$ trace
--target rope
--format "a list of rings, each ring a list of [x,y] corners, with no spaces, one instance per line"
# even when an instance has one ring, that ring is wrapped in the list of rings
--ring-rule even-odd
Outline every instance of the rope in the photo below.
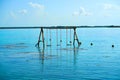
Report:
[[[71,32],[71,28],[70,31],[70,45],[72,42]]]
[[[56,28],[56,40],[58,46],[58,32]]]
[[[47,36],[46,40],[47,40],[46,44],[48,45],[48,40],[49,42],[48,37],[48,28],[46,31],[46,36]]]
[[[62,41],[62,30],[60,28],[60,44]]]
[[[51,40],[52,42],[51,35],[51,30],[49,28],[49,32],[50,38],[49,37],[50,44],[51,46]]]
[[[67,40],[68,36],[68,32],[66,27],[66,44],[67,46],[67,42],[68,38]]]

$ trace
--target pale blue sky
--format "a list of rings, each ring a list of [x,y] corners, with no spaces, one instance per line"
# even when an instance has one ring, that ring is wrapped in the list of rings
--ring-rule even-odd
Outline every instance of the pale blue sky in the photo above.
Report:
[[[59,25],[57,26],[66,25],[120,25],[120,5],[119,6],[120,2],[119,0],[0,0],[0,21],[0,26],[54,26]]]

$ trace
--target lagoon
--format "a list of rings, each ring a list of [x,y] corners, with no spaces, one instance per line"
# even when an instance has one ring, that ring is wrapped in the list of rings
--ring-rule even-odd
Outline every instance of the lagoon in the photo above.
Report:
[[[23,30],[25,29],[17,30],[0,30],[0,79],[3,80],[119,80],[120,78],[119,76],[120,72],[120,39],[119,37],[120,33],[120,29],[118,28],[84,28],[80,29],[77,29],[78,38],[82,43],[81,47],[66,46],[66,39],[69,41],[70,40],[69,35],[66,37],[66,31],[62,29],[62,41],[61,46],[56,46],[56,45],[59,41],[56,40],[56,30],[52,30],[51,32],[52,40],[52,46],[50,47],[45,46],[45,49],[36,48],[35,45],[38,39],[39,30],[32,29],[30,30]],[[47,33],[47,30],[45,30],[45,44],[49,44],[49,38],[50,38]],[[112,47],[113,43],[115,45],[113,49]],[[94,43],[91,47],[90,43]],[[59,33],[58,31],[58,35],[60,35]],[[73,34],[72,37],[73,39]],[[59,36],[58,39],[60,38]]]

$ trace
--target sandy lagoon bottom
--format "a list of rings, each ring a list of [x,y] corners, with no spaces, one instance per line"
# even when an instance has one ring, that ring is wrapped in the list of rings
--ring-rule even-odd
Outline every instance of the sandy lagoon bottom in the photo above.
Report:
[[[110,47],[109,46],[109,50],[105,49],[106,50],[99,50],[101,49],[99,45],[98,47],[100,48],[96,51],[94,51],[94,50],[96,46],[89,46],[89,48],[83,48],[79,47],[79,48],[68,47],[64,48],[60,47],[52,48],[54,47],[48,47],[44,50],[39,48],[37,48],[31,45],[31,47],[27,45],[30,45],[28,44],[19,44],[15,43],[17,44],[2,45],[1,47],[0,56],[0,79],[3,80],[118,80],[120,79],[119,74],[120,66],[119,68],[120,62],[120,56],[119,50],[114,49]]]
[[[50,47],[46,47],[44,50],[39,48],[37,48],[34,46],[38,37],[38,35],[39,31],[34,31],[34,30],[28,33],[31,35],[24,34],[29,31],[10,31],[7,33],[4,31],[0,31],[0,35],[2,35],[0,39],[0,80],[120,80],[120,42],[119,36],[120,32],[119,29],[83,29],[79,31],[77,31],[80,41],[82,41],[82,45],[78,48],[77,46],[74,50],[73,46],[64,46],[65,42],[62,43],[62,46],[57,46],[54,44]],[[115,46],[113,49],[111,46],[113,43]],[[91,41],[93,44],[93,46],[90,45]],[[111,33],[113,34],[111,36],[110,32]],[[32,37],[33,31],[34,33]],[[16,35],[12,34],[16,33]]]

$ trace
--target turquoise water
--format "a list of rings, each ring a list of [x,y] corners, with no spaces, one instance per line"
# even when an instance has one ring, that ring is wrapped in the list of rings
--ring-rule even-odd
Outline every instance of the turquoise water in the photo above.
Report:
[[[62,41],[61,46],[56,46],[58,42],[60,45],[59,36],[56,40],[56,30],[52,30],[51,32],[52,40],[52,46],[50,47],[45,47],[45,49],[36,48],[35,45],[37,42],[39,32],[40,31],[35,29],[31,30],[0,30],[0,80],[120,80],[120,39],[119,37],[120,33],[120,29],[116,28],[115,29],[111,28],[110,29],[104,28],[94,28],[90,29],[87,28],[83,29],[77,29],[77,32],[79,39],[82,43],[80,47],[66,46],[66,40],[70,41],[69,30],[66,38],[66,30],[62,30],[61,32],[62,37],[61,35]],[[49,44],[49,38],[50,38],[47,30],[44,30],[45,34],[45,44]],[[58,35],[60,35],[60,31],[58,29]],[[111,47],[114,43],[115,47],[113,48]],[[93,43],[93,46],[90,45],[90,43]],[[73,39],[73,34],[72,37]]]

